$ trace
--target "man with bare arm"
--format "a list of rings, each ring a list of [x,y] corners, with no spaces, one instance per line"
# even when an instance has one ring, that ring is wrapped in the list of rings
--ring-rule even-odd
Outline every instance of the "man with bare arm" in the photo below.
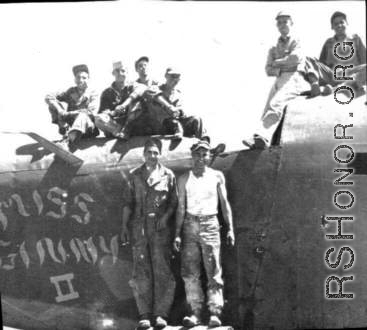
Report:
[[[181,251],[181,272],[185,285],[187,301],[191,310],[191,314],[183,319],[183,326],[192,327],[201,323],[201,313],[203,309],[205,296],[202,288],[201,277],[201,263],[203,263],[207,278],[207,304],[210,314],[209,327],[221,326],[220,316],[223,308],[223,288],[222,269],[220,259],[221,242],[220,237],[220,227],[217,216],[219,200],[227,231],[227,244],[233,246],[235,241],[233,228],[231,207],[227,199],[227,195],[224,176],[222,172],[209,168],[211,146],[207,141],[200,141],[191,147],[193,162],[193,168],[178,179],[178,191],[179,195],[178,208],[176,212],[176,224],[174,244],[174,250]]]

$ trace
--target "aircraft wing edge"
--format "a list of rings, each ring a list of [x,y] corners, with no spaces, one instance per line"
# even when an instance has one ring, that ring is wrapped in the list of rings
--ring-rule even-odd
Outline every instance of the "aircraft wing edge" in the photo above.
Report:
[[[58,157],[63,160],[68,164],[72,166],[80,166],[83,162],[84,161],[71,153],[71,152],[64,149],[60,146],[53,142],[43,137],[36,133],[32,132],[21,132],[19,133],[27,135],[29,136],[33,139],[38,142],[46,149],[53,153]]]

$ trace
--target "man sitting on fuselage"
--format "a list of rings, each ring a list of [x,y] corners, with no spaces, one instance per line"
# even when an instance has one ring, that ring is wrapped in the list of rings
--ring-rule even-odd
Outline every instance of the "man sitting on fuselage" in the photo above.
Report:
[[[336,34],[332,37],[327,39],[323,45],[319,60],[312,57],[306,57],[306,71],[308,71],[308,80],[311,85],[311,96],[328,95],[332,93],[334,87],[342,82],[352,88],[354,93],[361,96],[364,92],[363,85],[366,85],[366,48],[362,40],[357,34],[349,35],[347,32],[347,18],[345,13],[338,11],[331,16],[331,27]],[[354,66],[346,70],[345,77],[351,77],[353,80],[341,81],[334,78],[334,69],[337,65],[346,66]],[[342,71],[342,68],[338,68],[335,73]],[[333,53],[337,52],[339,58]],[[339,42],[339,46],[335,49],[335,47]]]
[[[146,56],[142,56],[135,61],[135,70],[138,75],[138,77],[134,84],[135,89],[138,93],[139,101],[135,106],[130,109],[128,118],[122,131],[126,139],[130,136],[142,136],[160,134],[158,125],[149,114],[148,107],[149,109],[149,104],[152,100],[159,92],[159,82],[151,78],[150,71],[150,59]]]
[[[204,129],[203,128],[202,119],[194,116],[186,116],[183,110],[183,105],[181,93],[177,86],[181,78],[181,73],[173,68],[169,67],[166,71],[165,76],[166,82],[159,87],[159,93],[155,96],[149,109],[150,113],[161,125],[161,134],[166,135],[164,134],[174,135],[177,137],[181,138],[182,136],[191,137],[203,138]]]
[[[75,82],[76,86],[70,88],[66,91],[61,93],[50,94],[46,96],[45,100],[49,107],[49,110],[51,114],[52,122],[59,126],[59,133],[65,136],[69,146],[74,145],[74,143],[82,137],[98,136],[98,130],[95,126],[94,121],[94,116],[98,108],[98,97],[97,93],[91,90],[88,85],[89,79],[89,68],[84,64],[74,66],[72,70],[75,78]]]
[[[113,136],[119,138],[127,138],[122,129],[125,127],[128,117],[129,110],[137,104],[142,91],[139,90],[139,86],[127,83],[127,69],[120,60],[119,62],[113,63],[113,69],[112,74],[114,75],[115,79],[111,86],[104,90],[101,97],[99,112],[95,120],[97,127],[104,132],[107,137]]]

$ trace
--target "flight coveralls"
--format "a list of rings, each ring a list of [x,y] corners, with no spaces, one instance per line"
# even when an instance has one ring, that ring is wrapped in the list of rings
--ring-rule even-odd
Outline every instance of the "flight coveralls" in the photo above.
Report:
[[[177,205],[177,190],[175,177],[172,171],[160,164],[158,169],[149,176],[144,165],[140,166],[132,172],[132,183],[134,207],[134,213],[132,225],[133,253],[133,275],[129,283],[132,288],[138,309],[140,315],[151,314],[158,316],[167,317],[174,298],[175,285],[175,280],[170,268],[171,248],[172,243],[170,226],[168,221],[167,226],[159,231],[156,228],[157,220],[170,209],[173,213]]]
[[[262,124],[257,133],[264,137],[270,145],[273,136],[282,118],[286,106],[290,101],[294,99],[303,92],[309,90],[310,86],[305,79],[305,70],[304,59],[301,54],[300,44],[298,40],[290,36],[285,38],[279,37],[277,44],[269,50],[268,56],[265,69],[268,76],[275,76],[276,79],[270,91],[262,117]],[[283,59],[281,67],[274,67],[274,61],[278,59]]]
[[[66,91],[58,94],[50,94],[46,96],[46,101],[49,105],[49,110],[51,114],[52,122],[59,125],[59,127],[63,127],[67,124],[70,128],[69,131],[75,130],[80,132],[85,136],[98,136],[98,130],[94,123],[94,117],[98,109],[99,102],[97,93],[89,88],[88,88],[81,94],[76,86],[70,88]],[[65,109],[65,112],[61,114],[50,102],[57,102],[61,107]],[[76,114],[71,113],[71,111],[76,111],[81,110]]]
[[[213,214],[203,215],[194,215],[186,211],[182,232],[183,244],[181,258],[181,274],[185,284],[185,289],[188,303],[193,313],[198,316],[202,311],[205,298],[201,283],[201,263],[203,263],[207,279],[207,304],[210,314],[220,316],[224,304],[223,295],[223,287],[222,268],[220,260],[221,239],[220,238],[220,227],[217,215],[217,205],[215,205],[215,211],[213,210]],[[206,173],[210,176],[208,181],[202,183],[205,189],[209,190],[213,198],[218,198],[217,193],[217,188],[218,180],[213,170],[209,168]],[[194,177],[191,170],[187,175],[186,180],[186,198],[189,199],[188,192],[188,184],[189,179]],[[200,189],[200,181],[193,183],[192,189]],[[195,201],[201,203],[207,204],[211,198],[207,201]]]

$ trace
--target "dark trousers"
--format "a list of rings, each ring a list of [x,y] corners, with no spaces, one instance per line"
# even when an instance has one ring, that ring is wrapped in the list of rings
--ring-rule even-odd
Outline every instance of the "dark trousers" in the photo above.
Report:
[[[170,268],[171,250],[171,241],[169,227],[157,232],[155,228],[156,218],[146,218],[144,227],[142,223],[136,223],[133,227],[133,276],[129,283],[132,289],[140,315],[149,314],[153,314],[157,316],[168,317],[171,306],[173,302],[176,283]]]
[[[202,119],[198,117],[192,116],[187,117],[183,116],[176,119],[174,118],[168,118],[163,121],[163,130],[162,134],[175,134],[179,124],[183,130],[183,135],[186,137],[194,137],[201,138],[203,135],[203,128]]]

